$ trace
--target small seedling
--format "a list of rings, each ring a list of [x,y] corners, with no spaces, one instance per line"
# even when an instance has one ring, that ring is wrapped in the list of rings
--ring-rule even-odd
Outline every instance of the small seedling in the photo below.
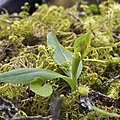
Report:
[[[65,64],[63,63],[68,62],[69,64],[69,66],[67,70],[64,70],[64,71],[66,75],[63,75],[58,73],[51,70],[35,68],[21,68],[13,70],[6,72],[0,74],[0,82],[20,84],[30,84],[30,89],[37,94],[41,96],[45,96],[46,97],[51,95],[53,90],[52,91],[52,86],[48,83],[45,82],[48,80],[52,80],[57,78],[61,78],[67,82],[70,86],[71,87],[71,91],[75,91],[78,87],[78,83],[77,80],[81,73],[82,69],[82,59],[85,57],[88,46],[89,47],[91,39],[91,36],[89,32],[83,35],[82,35],[75,40],[74,47],[74,53],[71,52],[67,50],[59,43],[57,38],[54,32],[49,32],[47,38],[47,44],[49,47],[54,48],[53,58],[56,63],[60,65]]]

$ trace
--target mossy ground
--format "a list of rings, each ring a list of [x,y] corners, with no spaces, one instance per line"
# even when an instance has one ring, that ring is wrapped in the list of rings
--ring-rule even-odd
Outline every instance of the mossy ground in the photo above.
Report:
[[[111,84],[108,88],[104,87],[104,84],[108,82],[112,78],[120,74],[120,39],[112,37],[114,33],[118,38],[120,38],[120,5],[113,3],[106,6],[103,2],[100,6],[101,14],[95,15],[91,13],[87,15],[81,16],[79,18],[82,22],[79,21],[69,14],[67,13],[71,12],[76,16],[78,16],[78,12],[76,6],[68,9],[61,7],[43,5],[38,7],[37,11],[30,16],[25,16],[24,12],[20,14],[24,18],[14,17],[10,17],[6,14],[0,16],[0,72],[5,72],[17,68],[26,68],[24,67],[33,68],[44,68],[51,69],[55,71],[61,72],[60,66],[59,66],[54,62],[49,53],[46,44],[46,39],[47,33],[51,30],[55,32],[61,44],[69,50],[73,51],[73,47],[74,41],[77,37],[86,32],[91,31],[93,35],[91,46],[88,50],[88,55],[83,61],[83,70],[81,75],[78,81],[80,84],[88,86],[91,89],[93,89],[113,98],[119,99],[120,91],[120,83],[119,79]],[[70,93],[70,89],[66,82],[60,79],[54,81],[48,81],[53,85],[54,92],[51,96],[46,98],[36,95],[29,90],[29,85],[17,85],[0,83],[0,93],[4,98],[8,99],[16,104],[22,112],[23,114],[30,115],[38,115],[47,116],[51,114],[51,103],[53,96],[60,95],[64,95],[62,103],[60,108],[61,114],[61,119],[66,120],[102,120],[119,119],[104,116],[94,111],[89,111],[76,102],[80,96],[76,93]],[[113,112],[117,112],[115,106],[108,106],[104,105],[104,101],[101,100],[105,108],[106,109]],[[89,11],[86,5],[82,7],[86,10]],[[120,109],[120,106],[117,107]]]

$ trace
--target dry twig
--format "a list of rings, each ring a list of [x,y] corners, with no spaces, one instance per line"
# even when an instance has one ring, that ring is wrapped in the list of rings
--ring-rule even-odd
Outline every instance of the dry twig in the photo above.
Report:
[[[120,74],[116,76],[109,80],[109,82],[104,85],[107,87],[111,84],[111,83],[117,79],[120,79]]]
[[[11,118],[10,120],[23,120],[21,119],[28,120],[36,120],[34,119],[43,120],[48,120],[53,117],[51,116],[53,115],[51,115],[44,117],[40,115],[36,116],[28,116],[16,117]]]

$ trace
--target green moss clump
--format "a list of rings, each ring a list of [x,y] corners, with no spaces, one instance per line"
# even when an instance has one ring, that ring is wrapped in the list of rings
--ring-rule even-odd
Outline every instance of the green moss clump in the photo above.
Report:
[[[7,13],[0,16],[0,72],[3,72],[11,70],[15,68],[44,68],[54,70],[62,73],[61,68],[62,66],[57,65],[53,60],[49,52],[49,49],[46,44],[46,37],[49,31],[53,30],[56,34],[60,43],[69,50],[73,51],[74,40],[79,36],[86,32],[91,31],[93,38],[90,46],[88,50],[88,55],[83,61],[83,70],[81,75],[78,80],[81,85],[86,86],[85,89],[80,88],[87,91],[81,93],[83,96],[88,94],[88,88],[96,90],[101,92],[107,95],[115,98],[119,98],[120,88],[120,84],[118,80],[114,83],[106,90],[104,84],[114,77],[120,73],[120,44],[119,40],[113,37],[113,32],[120,37],[120,33],[115,33],[115,31],[119,31],[120,27],[119,13],[120,13],[120,4],[109,4],[106,6],[103,2],[100,6],[101,15],[95,15],[91,14],[83,16],[79,16],[82,22],[77,21],[74,17],[67,13],[70,12],[77,16],[78,12],[76,6],[74,6],[68,9],[61,7],[52,6],[48,7],[47,5],[37,6],[38,7],[37,11],[30,16],[23,16],[23,18],[15,17],[17,18],[9,18]],[[27,97],[23,96],[23,91],[29,90],[28,86],[21,85],[3,84],[1,82],[0,87],[0,95],[13,100],[13,98],[22,103],[19,103],[19,107],[27,114],[27,109],[31,111],[31,115],[36,115],[40,114],[44,116],[51,114],[50,107],[51,100],[52,96],[45,98],[35,95],[31,91],[27,91]],[[62,120],[72,119],[75,120],[95,119],[106,120],[110,118],[100,115],[94,111],[90,112],[80,106],[76,101],[79,97],[80,93],[78,92],[69,93],[70,89],[66,82],[62,81],[60,78],[55,81],[50,81],[53,87],[54,91],[53,96],[54,94],[59,95],[64,94],[64,100],[61,107]]]

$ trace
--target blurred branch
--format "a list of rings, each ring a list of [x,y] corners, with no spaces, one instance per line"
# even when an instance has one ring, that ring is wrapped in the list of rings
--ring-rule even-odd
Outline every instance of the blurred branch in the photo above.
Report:
[[[107,87],[111,84],[111,83],[117,79],[119,79],[120,78],[120,74],[116,76],[109,80],[109,82],[104,85]]]
[[[69,10],[68,14],[74,18],[79,22],[83,24],[83,22],[79,17],[75,15],[71,12]]]
[[[43,120],[48,120],[53,117],[51,116],[53,115],[51,115],[44,117],[40,115],[36,116],[28,116],[16,117],[11,118],[10,120],[23,120],[21,119],[28,120],[32,120],[36,119]]]

